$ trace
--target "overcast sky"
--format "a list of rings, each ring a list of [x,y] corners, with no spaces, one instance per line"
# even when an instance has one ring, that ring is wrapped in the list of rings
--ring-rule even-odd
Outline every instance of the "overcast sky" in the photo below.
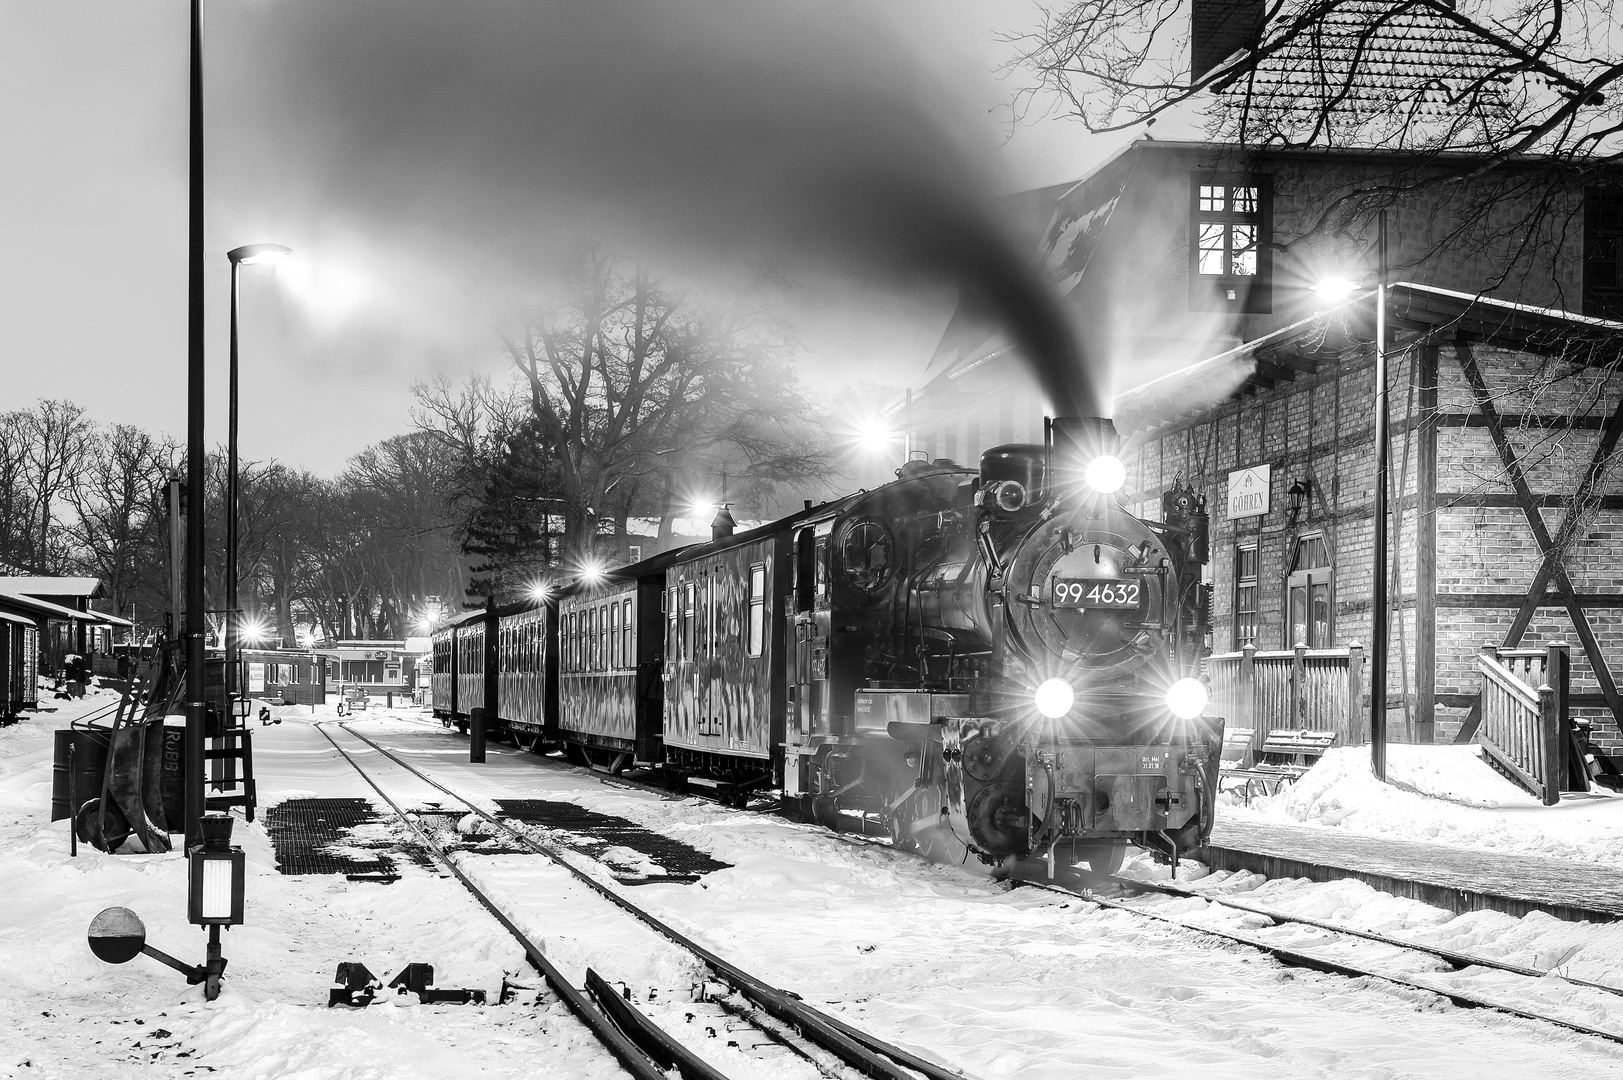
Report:
[[[522,60],[535,20],[519,20],[509,42],[493,41],[489,66],[472,32],[443,53],[411,35],[436,33],[431,19],[398,18],[425,5],[328,0],[316,15],[309,0],[208,0],[205,19],[209,189],[211,442],[223,439],[228,247],[278,241],[296,252],[276,270],[244,270],[242,447],[249,458],[272,457],[329,475],[362,446],[408,428],[409,384],[434,372],[499,368],[494,328],[503,308],[468,302],[469,293],[505,293],[503,273],[524,274],[491,223],[512,218],[512,207],[550,199],[550,184],[577,184],[597,166],[568,125],[623,115],[603,105],[607,90],[557,96],[539,83],[533,113],[552,117],[582,168],[524,186],[527,161],[486,161],[489,145],[459,139],[465,128],[501,129],[481,101],[508,88],[497,76]],[[181,0],[0,0],[0,107],[9,167],[0,173],[7,241],[0,265],[0,408],[24,407],[42,396],[78,400],[100,421],[133,423],[179,435],[184,431],[186,327],[186,4]],[[1061,120],[1008,130],[1001,108],[1016,85],[993,74],[1009,51],[996,35],[1035,24],[1035,9],[1014,0],[889,0],[861,64],[852,64],[854,91],[875,69],[902,73],[885,92],[913,93],[981,171],[974,182],[1012,190],[1075,179],[1113,148]],[[815,273],[795,292],[792,314],[807,348],[806,381],[829,392],[854,379],[906,380],[921,371],[948,312],[941,289],[875,289],[872,276]],[[679,260],[696,232],[717,228],[702,204],[662,201],[669,191],[629,184],[589,212],[623,216],[688,214],[687,230],[657,236],[661,251]],[[668,71],[701,61],[713,35],[718,61],[761,55],[752,32],[713,34],[702,19],[651,29],[632,49],[686,34]],[[617,30],[571,27],[556,35],[552,66],[569,59],[576,38],[608,49]],[[335,116],[328,102],[349,103],[374,86],[384,105],[376,117]],[[602,168],[621,174],[641,167],[617,147]],[[843,58],[804,64],[814,82]],[[749,11],[750,6],[717,0],[692,9]],[[334,32],[321,22],[341,8],[351,17]],[[418,187],[391,185],[391,177],[419,170]],[[371,145],[369,125],[394,128]],[[738,85],[722,79],[710,92],[729,93]],[[401,145],[422,153],[402,164]],[[730,253],[703,244],[705,259]],[[585,212],[564,200],[558,214]],[[862,140],[834,141],[862,152]]]

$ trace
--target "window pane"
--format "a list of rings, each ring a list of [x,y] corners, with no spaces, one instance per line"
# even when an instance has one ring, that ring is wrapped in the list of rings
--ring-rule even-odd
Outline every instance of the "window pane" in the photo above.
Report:
[[[1257,635],[1256,600],[1256,586],[1243,586],[1236,589],[1235,636],[1235,647],[1248,643],[1254,643]]]
[[[1199,228],[1198,245],[1198,272],[1203,275],[1223,276],[1224,272],[1225,253],[1224,248],[1225,226],[1214,223],[1202,223]]]
[[[1224,210],[1224,194],[1225,190],[1223,186],[1201,185],[1199,189],[1199,209],[1203,212],[1220,212]]]
[[[1257,195],[1258,189],[1254,187],[1233,187],[1231,191],[1231,208],[1235,213],[1253,214],[1257,213]]]
[[[1230,230],[1232,257],[1231,262],[1231,273],[1235,276],[1255,276],[1257,272],[1256,225],[1231,225]]]
[[[1253,546],[1248,547],[1240,547],[1236,549],[1236,579],[1243,581],[1247,579],[1255,580],[1258,572],[1258,549]]]
[[[622,653],[623,664],[627,667],[634,667],[636,663],[634,638],[632,634],[633,616],[633,601],[628,597],[623,603],[622,626],[622,636],[623,640]]]
[[[620,650],[620,609],[618,603],[609,605],[610,627],[609,650],[609,658],[606,666],[612,669],[616,669],[623,665]]]
[[[1305,643],[1308,638],[1307,613],[1307,591],[1305,587],[1292,587],[1290,591],[1290,638],[1286,645],[1292,647],[1299,643]]]
[[[1311,615],[1309,645],[1316,648],[1327,648],[1331,641],[1330,587],[1328,582],[1320,583],[1311,584]]]

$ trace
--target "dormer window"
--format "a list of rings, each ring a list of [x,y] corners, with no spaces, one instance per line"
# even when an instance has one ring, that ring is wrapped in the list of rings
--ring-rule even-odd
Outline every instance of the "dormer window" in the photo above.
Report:
[[[1244,177],[1196,173],[1192,178],[1190,295],[1191,309],[1265,313],[1271,311],[1271,190],[1267,176]]]

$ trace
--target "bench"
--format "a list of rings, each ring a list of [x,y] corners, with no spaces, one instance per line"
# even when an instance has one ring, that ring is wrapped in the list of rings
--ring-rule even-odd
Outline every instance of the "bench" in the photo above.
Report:
[[[1306,773],[1338,739],[1338,732],[1303,729],[1271,729],[1260,749],[1261,761],[1243,768],[1243,758],[1236,759],[1236,767],[1223,769],[1219,790],[1235,791],[1247,805],[1257,795],[1274,795]],[[1225,738],[1224,763],[1229,761],[1228,742]]]

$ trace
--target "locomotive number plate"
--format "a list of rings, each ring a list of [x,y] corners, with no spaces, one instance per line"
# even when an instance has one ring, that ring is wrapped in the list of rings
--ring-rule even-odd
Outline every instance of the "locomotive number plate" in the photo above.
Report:
[[[1121,609],[1137,609],[1140,603],[1141,585],[1140,581],[1120,580],[1072,580],[1055,578],[1052,587],[1052,602],[1054,607]]]

